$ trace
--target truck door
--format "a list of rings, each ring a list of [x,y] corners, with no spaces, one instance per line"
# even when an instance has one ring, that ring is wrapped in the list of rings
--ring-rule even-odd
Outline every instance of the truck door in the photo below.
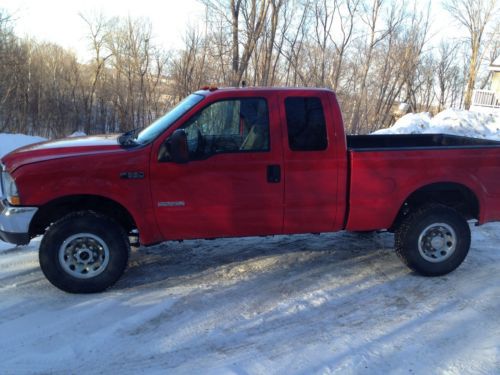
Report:
[[[283,94],[280,99],[283,129],[285,134],[283,138],[284,158],[285,193],[284,200],[285,204],[284,227],[284,233],[317,232],[323,232],[341,229],[342,223],[337,218],[337,185],[339,162],[339,155],[337,155],[335,128],[326,124],[333,124],[333,118],[329,105],[328,96],[322,92],[305,90],[299,94],[288,95]]]
[[[180,126],[186,132],[188,140],[189,162],[182,164],[158,161],[161,148],[153,149],[150,172],[153,202],[156,207],[157,221],[164,239],[178,239],[277,234],[283,231],[283,202],[284,184],[282,176],[282,153],[278,99],[272,96],[259,96],[230,99],[215,99]]]

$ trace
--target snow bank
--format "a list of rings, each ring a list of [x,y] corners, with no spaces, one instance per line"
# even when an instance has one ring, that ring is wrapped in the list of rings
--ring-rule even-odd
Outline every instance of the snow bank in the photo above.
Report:
[[[6,154],[20,147],[30,144],[45,141],[46,139],[41,137],[33,136],[29,136],[21,134],[10,134],[0,133],[0,158]]]
[[[447,109],[433,117],[428,113],[413,113],[405,115],[395,123],[392,127],[376,131],[372,134],[410,134],[441,133],[478,138],[486,138],[500,141],[500,115],[494,115],[462,110]]]
[[[0,133],[0,158],[12,151],[20,147],[28,145],[34,143],[46,141],[48,139],[41,137],[35,136],[31,136],[20,134],[14,134]],[[79,137],[86,136],[85,132],[80,131],[76,131],[67,137]]]
[[[75,131],[75,132],[68,136],[69,137],[78,137],[87,136],[87,134],[85,132],[81,131]]]

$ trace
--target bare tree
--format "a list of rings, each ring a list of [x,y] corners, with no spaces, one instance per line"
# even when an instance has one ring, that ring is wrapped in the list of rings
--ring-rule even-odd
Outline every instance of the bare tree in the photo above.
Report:
[[[16,40],[12,28],[11,19],[9,15],[5,13],[0,8],[0,65],[2,68],[0,71],[0,116],[2,116],[2,110],[6,103],[15,91],[16,83],[12,74],[12,68],[17,65],[18,57],[18,48],[16,48]]]
[[[231,52],[232,56],[231,61],[231,85],[238,86],[246,72],[251,58],[264,29],[271,0],[230,0],[228,4],[220,0],[203,0],[203,2],[214,15],[225,20],[229,23],[231,31]],[[230,13],[230,18],[226,15]],[[240,45],[242,48],[240,53]]]
[[[436,70],[438,94],[438,111],[441,111],[447,104],[450,98],[450,90],[452,87],[454,76],[456,74],[456,70],[457,46],[443,40],[439,46],[439,50]]]
[[[80,18],[87,24],[89,33],[88,36],[90,47],[94,55],[93,60],[90,65],[92,69],[90,86],[87,92],[83,94],[85,116],[84,123],[84,130],[88,135],[91,131],[92,121],[92,113],[94,109],[94,102],[97,84],[100,77],[105,67],[106,60],[108,60],[112,55],[106,49],[105,42],[108,37],[109,30],[109,26],[108,22],[102,14],[94,15],[85,15],[80,13]],[[86,85],[81,85],[82,89],[86,88]]]
[[[316,71],[317,69],[315,80],[315,86],[325,86],[327,66],[332,60],[328,54],[331,49],[330,48],[329,41],[332,39],[331,34],[336,11],[338,8],[338,0],[333,0],[331,7],[326,0],[324,0],[315,2],[313,16],[315,25],[314,26],[314,41],[319,53],[318,56],[318,60],[313,65]]]
[[[486,29],[492,19],[497,11],[498,0],[449,0],[444,4],[445,8],[450,14],[454,18],[468,31],[468,40],[470,48],[470,61],[468,71],[467,87],[465,92],[464,105],[467,110],[471,106],[472,93],[475,86],[477,74],[480,63],[481,48]]]
[[[284,35],[285,48],[280,50],[280,54],[284,56],[287,62],[287,65],[285,69],[285,75],[284,84],[288,86],[290,85],[295,86],[299,84],[303,85],[307,85],[307,80],[302,72],[300,63],[304,53],[306,36],[308,32],[308,13],[310,10],[310,2],[308,0],[303,4],[293,4],[293,9],[301,9],[293,15],[288,13],[289,17],[286,23],[288,27],[288,32]],[[297,15],[298,13],[299,17],[293,17]]]
[[[355,134],[359,132],[362,113],[362,106],[367,100],[367,85],[369,72],[374,54],[375,48],[379,43],[394,32],[403,19],[403,14],[400,9],[393,2],[390,6],[389,13],[389,17],[385,23],[384,27],[380,28],[380,19],[385,0],[372,0],[371,4],[365,7],[362,17],[363,22],[368,26],[368,39],[365,45],[363,53],[365,57],[362,66],[360,75],[358,78],[360,82],[359,95],[356,99],[349,124],[349,130]]]
[[[320,86],[334,89],[341,103],[348,131],[354,133],[366,133],[391,124],[395,107],[402,101],[411,104],[413,110],[440,110],[446,106],[459,106],[463,103],[466,78],[470,78],[469,64],[479,70],[475,79],[481,87],[487,84],[486,65],[499,54],[498,29],[495,25],[494,10],[482,30],[479,51],[474,64],[470,44],[444,44],[436,51],[427,48],[428,14],[417,0],[273,0],[198,0],[206,5],[206,17],[197,28],[187,28],[183,47],[176,51],[165,50],[156,45],[151,24],[147,19],[123,18],[108,19],[98,15],[81,15],[82,20],[86,25],[91,59],[80,63],[74,54],[56,45],[16,36],[13,30],[13,22],[5,12],[0,11],[0,130],[60,137],[80,128],[90,134],[98,132],[116,132],[147,125],[170,106],[189,93],[206,84],[237,85],[244,79],[255,85]],[[448,0],[454,5],[472,4],[468,9],[475,9],[478,1],[483,19],[488,6],[496,0]],[[477,29],[476,13],[463,13],[461,20]]]
[[[172,60],[170,68],[170,76],[172,80],[173,89],[173,93],[176,100],[180,100],[192,92],[200,88],[204,80],[206,80],[209,74],[207,70],[206,62],[207,56],[207,40],[196,30],[192,28],[188,30],[184,39],[185,43],[185,48]]]
[[[148,109],[157,104],[151,102],[152,98],[159,98],[151,93],[159,87],[158,84],[165,68],[165,61],[160,58],[160,51],[151,43],[152,35],[152,27],[150,21],[143,19],[134,19],[130,18],[124,19],[115,19],[111,21],[112,29],[107,35],[106,46],[111,55],[110,62],[110,67],[112,71],[113,103],[118,115],[120,123],[120,128],[129,129],[136,127],[143,127],[150,123],[154,114]]]
[[[332,76],[332,86],[333,90],[337,90],[342,71],[345,54],[353,36],[355,21],[361,0],[345,0],[344,2],[338,1],[334,2],[337,8],[337,13],[340,18],[339,22],[340,32],[340,38],[330,37],[335,48],[336,58],[336,62]]]
[[[273,67],[275,67],[277,63],[277,59],[279,58],[279,50],[281,49],[283,42],[283,38],[281,38],[273,65],[273,57],[276,45],[275,44],[278,31],[278,26],[280,18],[280,13],[282,8],[285,3],[285,0],[270,0],[270,8],[271,10],[269,20],[266,24],[270,23],[267,31],[265,34],[265,43],[263,43],[264,49],[262,66],[260,67],[261,73],[260,86],[266,86],[273,83],[274,75],[274,71]]]

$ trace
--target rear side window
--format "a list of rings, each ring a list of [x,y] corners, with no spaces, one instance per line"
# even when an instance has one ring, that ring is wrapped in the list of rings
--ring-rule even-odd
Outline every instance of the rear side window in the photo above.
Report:
[[[320,99],[316,97],[290,97],[285,100],[285,105],[288,133],[289,148],[293,151],[308,151],[325,150],[327,147],[327,137],[325,119],[322,105]]]

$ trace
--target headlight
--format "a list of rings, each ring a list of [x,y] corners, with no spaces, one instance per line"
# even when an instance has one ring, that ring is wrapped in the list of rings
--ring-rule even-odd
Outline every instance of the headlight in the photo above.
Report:
[[[2,195],[7,198],[8,202],[13,205],[19,205],[20,201],[17,187],[15,183],[15,182],[9,173],[5,171],[2,171],[2,190],[3,194]]]

